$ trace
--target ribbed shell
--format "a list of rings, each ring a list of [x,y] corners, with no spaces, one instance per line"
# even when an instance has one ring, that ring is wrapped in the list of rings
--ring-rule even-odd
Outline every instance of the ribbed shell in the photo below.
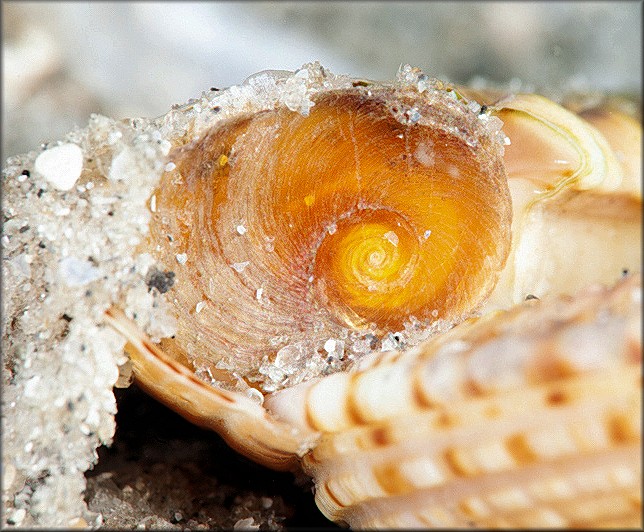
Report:
[[[358,528],[387,527],[574,527],[641,526],[641,286],[639,277],[632,277],[611,290],[592,289],[576,299],[530,300],[510,311],[472,321],[405,353],[385,353],[365,362],[370,367],[355,373],[342,373],[276,393],[267,399],[267,408],[282,421],[288,421],[299,428],[323,433],[319,443],[302,459],[305,470],[315,479],[317,504],[330,519]]]

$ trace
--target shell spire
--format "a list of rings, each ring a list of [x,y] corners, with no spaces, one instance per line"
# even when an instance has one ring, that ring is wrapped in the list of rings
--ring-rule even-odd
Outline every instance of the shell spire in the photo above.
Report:
[[[284,105],[219,121],[196,139],[175,148],[169,156],[174,168],[164,174],[157,191],[148,247],[159,262],[177,273],[173,296],[180,326],[176,336],[163,347],[192,360],[199,358],[200,369],[220,379],[220,366],[233,363],[241,377],[266,391],[292,383],[287,365],[312,359],[320,362],[307,376],[326,371],[325,343],[332,338],[345,345],[335,357],[349,362],[366,336],[381,338],[411,322],[460,321],[478,307],[493,290],[509,252],[512,208],[497,129],[491,128],[452,90],[409,71],[391,85],[357,81],[332,89],[319,87],[308,96],[311,104],[304,114]]]

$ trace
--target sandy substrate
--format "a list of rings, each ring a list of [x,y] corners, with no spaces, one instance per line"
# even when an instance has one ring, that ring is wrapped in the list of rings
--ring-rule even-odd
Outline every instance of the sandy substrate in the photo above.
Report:
[[[119,411],[116,417],[117,428],[112,446],[99,448],[99,461],[96,467],[86,473],[87,483],[86,501],[90,510],[103,514],[103,526],[107,528],[146,528],[203,529],[243,527],[264,530],[282,530],[297,527],[331,530],[339,528],[324,518],[314,504],[311,482],[288,473],[276,473],[259,466],[235,453],[216,434],[193,426],[140,391],[134,386],[116,392]]]
[[[153,338],[173,335],[175,324],[157,290],[152,290],[148,274],[154,269],[150,254],[135,251],[148,230],[151,190],[164,170],[171,140],[199,121],[235,112],[235,104],[272,106],[278,97],[290,98],[295,92],[303,106],[308,100],[303,78],[295,77],[279,91],[272,78],[262,78],[275,90],[267,91],[250,86],[220,95],[214,90],[217,106],[206,99],[177,109],[159,121],[140,119],[117,121],[94,114],[87,128],[77,129],[36,151],[7,159],[3,172],[3,370],[2,407],[3,525],[22,527],[102,527],[113,528],[208,527],[281,528],[286,519],[323,520],[317,511],[301,514],[302,499],[314,509],[310,487],[295,484],[291,475],[266,476],[270,473],[237,457],[214,434],[199,432],[173,415],[168,418],[149,400],[119,388],[128,359],[123,353],[125,339],[105,324],[104,315],[110,305],[119,305]],[[294,498],[283,500],[283,489],[290,489]]]

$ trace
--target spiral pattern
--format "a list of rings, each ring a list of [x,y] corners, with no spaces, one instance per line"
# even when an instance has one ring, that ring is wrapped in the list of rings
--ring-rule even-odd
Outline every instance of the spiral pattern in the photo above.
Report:
[[[204,137],[177,149],[170,155],[177,168],[166,173],[155,195],[156,211],[151,225],[150,248],[161,263],[175,270],[177,278],[172,296],[178,308],[180,327],[173,346],[191,356],[219,360],[233,357],[250,362],[273,355],[285,345],[346,336],[346,331],[368,329],[378,336],[402,328],[407,320],[456,319],[476,308],[494,286],[509,251],[511,204],[499,143],[479,118],[445,90],[421,94],[383,86],[372,86],[318,93],[308,117],[280,108],[219,122]]]

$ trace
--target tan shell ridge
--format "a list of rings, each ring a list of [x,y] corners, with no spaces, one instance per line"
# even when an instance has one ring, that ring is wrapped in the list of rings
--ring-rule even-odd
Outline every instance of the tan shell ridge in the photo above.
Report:
[[[531,300],[507,312],[457,327],[409,352],[380,354],[363,372],[337,374],[270,395],[266,402],[268,410],[300,427],[323,432],[322,438],[302,462],[315,481],[317,503],[328,518],[359,528],[386,527],[446,527],[475,525],[486,527],[593,527],[621,523],[632,527],[641,523],[641,277],[632,275],[612,289],[592,289],[574,299]]]
[[[480,526],[504,527],[633,526],[641,521],[641,276],[628,276],[613,289],[592,289],[576,297],[530,300],[513,310],[466,323],[411,350],[376,354],[366,361],[364,369],[355,373],[338,373],[269,395],[264,408],[246,410],[241,394],[233,394],[241,407],[217,401],[222,392],[161,366],[162,389],[177,410],[199,424],[218,430],[241,452],[273,468],[292,468],[301,454],[304,468],[315,480],[317,504],[329,518],[355,527]],[[135,345],[140,332],[137,328],[127,329],[117,325]],[[167,366],[174,363],[153,347],[149,352]],[[144,349],[133,351],[135,366]]]
[[[307,433],[269,417],[264,408],[244,395],[206,384],[185,367],[167,356],[118,308],[113,307],[106,312],[106,321],[128,339],[126,350],[130,357],[139,386],[190,421],[197,425],[217,431],[233,449],[258,462],[277,470],[294,470],[298,468],[297,457],[305,452],[312,442],[305,437]]]

